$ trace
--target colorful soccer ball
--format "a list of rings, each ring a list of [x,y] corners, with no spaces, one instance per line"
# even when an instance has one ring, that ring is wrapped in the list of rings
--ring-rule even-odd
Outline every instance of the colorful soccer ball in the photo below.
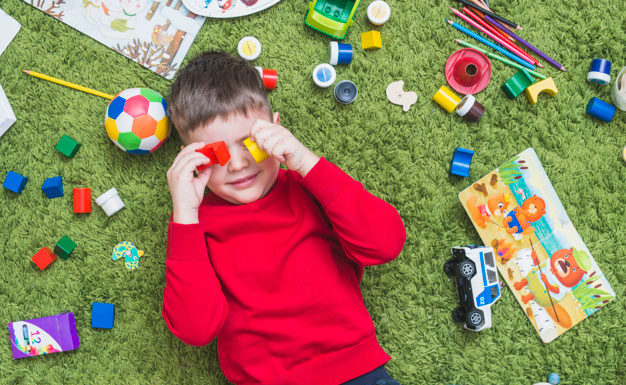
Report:
[[[122,91],[115,96],[108,105],[105,117],[105,128],[108,135],[119,148],[131,154],[140,155],[152,153],[157,149],[168,139],[170,131],[170,123],[166,113],[166,103],[164,98],[153,90],[145,88],[130,88]]]

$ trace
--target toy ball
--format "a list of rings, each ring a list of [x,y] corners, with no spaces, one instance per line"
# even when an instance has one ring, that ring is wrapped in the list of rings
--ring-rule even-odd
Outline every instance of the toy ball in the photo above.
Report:
[[[128,270],[134,270],[138,268],[139,257],[143,256],[144,253],[143,250],[138,250],[136,246],[132,242],[124,241],[119,243],[114,247],[112,255],[112,260],[115,261],[123,257],[124,257],[125,261],[125,265]]]
[[[161,95],[151,89],[143,88],[132,88],[121,91],[112,99],[107,108],[105,118],[105,128],[109,137],[119,148],[128,153],[136,155],[150,154],[162,146],[169,136],[170,130],[170,123],[166,113],[167,108],[165,100]]]

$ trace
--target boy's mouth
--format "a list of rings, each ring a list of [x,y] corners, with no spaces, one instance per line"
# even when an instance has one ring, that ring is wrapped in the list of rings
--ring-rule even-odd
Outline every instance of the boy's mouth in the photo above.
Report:
[[[241,189],[242,188],[246,188],[253,184],[256,180],[258,173],[255,173],[255,174],[244,177],[231,182],[230,183],[233,187]]]

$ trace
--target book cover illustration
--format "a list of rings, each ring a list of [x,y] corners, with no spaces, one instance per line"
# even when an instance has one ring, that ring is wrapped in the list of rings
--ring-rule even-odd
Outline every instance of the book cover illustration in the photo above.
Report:
[[[74,350],[79,347],[79,339],[76,328],[75,318],[72,312],[68,312],[40,318],[8,323],[8,328],[11,341],[11,345],[14,359],[18,359],[67,351]]]
[[[140,64],[167,79],[172,79],[192,44],[205,19],[188,10],[181,0],[23,0],[26,2]]]
[[[615,293],[571,222],[549,180],[534,150],[530,147],[461,192],[459,198],[485,245],[491,245],[496,252],[498,269],[544,343],[548,343],[556,338],[615,298]]]

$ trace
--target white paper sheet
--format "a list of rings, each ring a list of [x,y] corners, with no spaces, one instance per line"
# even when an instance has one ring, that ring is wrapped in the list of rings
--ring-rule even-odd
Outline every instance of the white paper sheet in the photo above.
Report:
[[[0,10],[0,55],[1,55],[18,32],[21,26],[18,22],[1,9]]]

